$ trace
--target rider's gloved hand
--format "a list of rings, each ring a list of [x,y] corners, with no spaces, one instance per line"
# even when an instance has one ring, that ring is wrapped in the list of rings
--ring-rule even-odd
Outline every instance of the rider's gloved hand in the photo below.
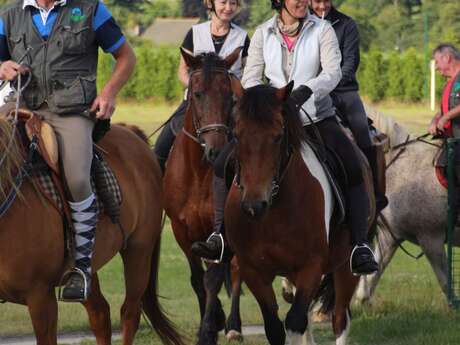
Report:
[[[299,111],[301,106],[310,98],[313,92],[310,88],[304,85],[299,86],[299,87],[292,91],[287,101],[288,107],[297,112]]]
[[[19,73],[24,73],[28,71],[29,69],[25,66],[19,64],[11,60],[3,61],[0,65],[0,80],[8,80],[10,81],[16,79]]]

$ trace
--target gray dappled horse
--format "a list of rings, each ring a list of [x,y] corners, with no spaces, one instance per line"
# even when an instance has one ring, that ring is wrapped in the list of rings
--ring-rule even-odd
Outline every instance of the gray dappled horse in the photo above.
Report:
[[[394,162],[388,166],[386,173],[386,185],[389,204],[382,212],[384,218],[380,218],[377,234],[376,254],[380,265],[380,270],[376,274],[362,277],[356,296],[362,302],[369,301],[374,292],[379,280],[394,254],[400,243],[406,240],[420,246],[428,260],[437,278],[443,292],[447,295],[447,258],[444,247],[447,225],[447,190],[438,182],[433,165],[433,160],[438,150],[438,146],[442,144],[441,140],[428,141],[412,140],[417,138],[416,135],[410,134],[400,125],[393,120],[371,109],[367,109],[369,117],[373,120],[376,128],[389,136],[390,147],[394,147],[409,140],[403,151],[399,154],[400,149],[389,150],[386,157],[387,166],[395,158]],[[455,245],[460,246],[460,229],[456,228],[454,239]]]

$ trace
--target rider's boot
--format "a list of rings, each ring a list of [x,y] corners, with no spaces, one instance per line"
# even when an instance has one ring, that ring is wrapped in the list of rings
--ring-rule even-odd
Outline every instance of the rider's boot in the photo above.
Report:
[[[353,247],[350,258],[350,266],[351,272],[355,275],[365,275],[375,273],[378,269],[378,265],[375,256],[368,243],[368,220],[370,211],[368,197],[363,183],[359,184],[360,185],[350,187],[348,193],[348,213],[349,225],[351,228],[351,237]]]
[[[193,243],[191,249],[194,254],[201,257],[206,260],[217,263],[230,261],[232,254],[228,246],[225,239],[224,214],[225,203],[228,191],[225,181],[225,179],[214,175],[213,180],[213,193],[214,215],[214,232],[209,237],[206,242],[200,241]]]
[[[162,174],[164,175],[165,171],[166,164],[170,151],[175,139],[175,135],[172,129],[170,121],[168,122],[162,130],[158,137],[154,147],[154,151],[160,166]]]
[[[91,196],[80,202],[69,202],[72,213],[72,217],[75,233],[75,267],[69,275],[66,283],[62,291],[62,299],[66,301],[73,301],[78,302],[85,301],[88,297],[91,290],[91,260],[95,239],[95,233],[98,215],[96,201],[94,194],[91,194]]]
[[[388,199],[383,191],[381,190],[378,178],[379,174],[378,168],[376,147],[372,145],[369,147],[362,150],[366,157],[368,161],[371,168],[372,173],[374,190],[377,213],[384,209],[388,204]]]

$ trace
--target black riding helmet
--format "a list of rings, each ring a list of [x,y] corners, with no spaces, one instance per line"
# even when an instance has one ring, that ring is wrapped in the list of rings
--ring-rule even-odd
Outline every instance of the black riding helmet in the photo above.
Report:
[[[271,0],[272,9],[279,10],[277,11],[281,10],[284,4],[284,0]]]

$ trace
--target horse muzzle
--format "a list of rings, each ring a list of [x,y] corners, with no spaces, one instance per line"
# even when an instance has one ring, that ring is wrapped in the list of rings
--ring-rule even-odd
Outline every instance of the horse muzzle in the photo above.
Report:
[[[258,201],[242,201],[241,203],[241,207],[244,213],[250,218],[256,220],[260,219],[263,215],[267,212],[269,204],[268,201],[260,200],[256,200]]]

